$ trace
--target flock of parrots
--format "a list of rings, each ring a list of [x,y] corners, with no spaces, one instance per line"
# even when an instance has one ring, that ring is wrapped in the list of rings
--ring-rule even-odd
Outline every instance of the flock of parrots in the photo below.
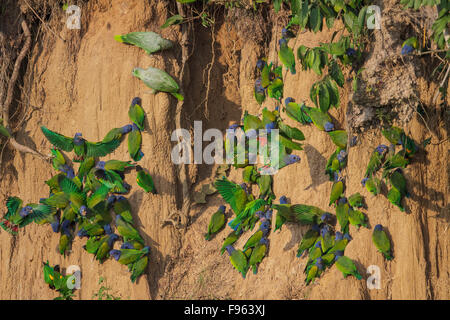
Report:
[[[133,219],[131,206],[125,195],[129,193],[131,186],[125,182],[125,174],[134,168],[137,172],[136,182],[146,192],[157,193],[151,175],[139,165],[130,161],[111,160],[103,161],[100,158],[114,152],[127,135],[129,156],[137,163],[144,155],[141,149],[145,116],[140,97],[135,97],[132,102],[128,112],[131,123],[119,128],[115,128],[109,131],[101,142],[92,142],[85,140],[81,133],[76,133],[73,138],[62,135],[43,126],[41,128],[44,135],[55,148],[51,149],[52,166],[58,173],[45,182],[50,190],[48,197],[40,199],[38,204],[30,202],[24,206],[21,199],[17,197],[9,197],[6,201],[7,212],[0,221],[0,226],[13,235],[17,235],[19,229],[33,222],[40,224],[50,224],[53,232],[60,234],[59,251],[64,256],[70,251],[72,242],[76,235],[81,238],[88,238],[83,248],[102,263],[111,256],[120,263],[129,267],[132,283],[145,271],[148,263],[149,248],[136,228]],[[179,100],[183,100],[183,96],[178,93],[178,84],[164,71],[151,67],[147,69],[135,68],[132,73],[152,89],[153,94],[159,91],[171,93]],[[117,41],[132,44],[144,49],[148,54],[172,47],[174,43],[153,32],[135,32],[130,34],[114,37]],[[64,298],[70,298],[70,290],[66,288],[64,277],[46,262],[44,266],[44,277],[47,284],[61,293]],[[68,161],[63,152],[74,152],[73,162]],[[119,249],[114,249],[115,241],[123,240]],[[75,174],[73,163],[80,163]],[[118,235],[113,231],[113,221]]]
[[[232,230],[225,238],[220,253],[228,252],[232,265],[245,277],[250,267],[255,274],[269,247],[269,238],[274,210],[276,211],[274,232],[285,223],[296,223],[310,226],[298,246],[297,257],[306,256],[305,283],[311,283],[333,264],[346,276],[353,275],[358,279],[362,278],[352,260],[343,254],[351,238],[348,226],[367,227],[367,217],[360,209],[365,206],[363,197],[358,193],[345,197],[345,180],[341,172],[347,162],[347,133],[343,130],[336,130],[328,113],[317,108],[295,103],[294,99],[287,97],[281,110],[278,105],[273,112],[264,107],[261,118],[245,112],[241,125],[235,124],[228,128],[258,139],[258,148],[266,154],[264,166],[253,165],[256,155],[248,152],[248,144],[239,142],[234,150],[236,158],[240,151],[245,153],[245,163],[234,162],[234,167],[242,169],[244,183],[238,185],[224,177],[215,181],[215,187],[236,215],[228,224]],[[124,196],[131,188],[124,180],[124,173],[135,167],[137,174],[137,183],[147,192],[156,193],[151,176],[137,164],[126,161],[113,160],[103,161],[99,159],[113,152],[127,134],[130,157],[137,162],[144,156],[141,150],[145,114],[139,98],[134,98],[128,112],[131,124],[110,130],[101,142],[88,142],[77,132],[72,139],[41,126],[43,134],[56,148],[52,148],[52,166],[58,173],[45,182],[50,188],[49,197],[40,199],[39,204],[31,203],[24,206],[18,197],[9,197],[6,202],[7,211],[0,223],[2,228],[14,235],[29,223],[50,224],[53,231],[60,234],[59,251],[64,255],[69,251],[75,235],[88,238],[84,249],[95,256],[101,263],[111,256],[120,263],[128,266],[133,283],[144,271],[148,262],[149,248],[135,228],[130,204]],[[333,182],[328,205],[335,207],[335,215],[314,206],[302,204],[290,204],[285,196],[279,197],[279,204],[273,203],[276,198],[272,190],[273,176],[270,171],[299,162],[301,157],[292,154],[292,150],[303,150],[299,142],[306,139],[298,128],[287,125],[281,118],[281,111],[292,119],[304,125],[312,123],[320,130],[328,134],[337,148],[326,164],[325,172]],[[402,171],[419,148],[400,128],[392,127],[381,132],[392,145],[379,145],[372,153],[362,184],[374,196],[379,195],[382,179],[390,186],[387,198],[403,212],[402,197],[409,197]],[[261,77],[255,81],[254,97],[261,106],[268,96],[282,105],[283,89],[282,69],[262,59],[256,63]],[[183,100],[178,84],[164,71],[151,67],[147,69],[135,68],[132,74],[142,80],[155,93],[159,91],[170,93],[179,100]],[[154,32],[134,32],[114,37],[117,41],[138,46],[150,54],[173,47],[173,43]],[[295,57],[287,42],[296,35],[288,28],[283,28],[277,56],[288,71],[295,75]],[[71,295],[65,283],[67,279],[46,262],[44,266],[44,281],[67,298]],[[375,246],[388,261],[393,258],[390,241],[383,227],[379,224],[373,230],[372,239]],[[221,206],[211,217],[204,239],[209,240],[226,226],[226,206]],[[279,153],[275,160],[270,158],[270,135],[259,135],[261,128],[268,133],[273,129],[279,129]],[[232,246],[244,232],[252,230],[257,229],[248,239],[241,250]],[[79,162],[77,174],[61,151],[74,152],[73,162]],[[250,192],[252,183],[260,188],[257,198]],[[236,142],[225,139],[225,150],[229,151]],[[114,249],[114,243],[121,239],[123,243],[119,249]],[[114,220],[118,235],[114,233],[111,225]],[[397,144],[403,147],[398,153],[394,152]],[[381,180],[376,173],[382,168]],[[336,219],[341,230],[337,230]],[[356,142],[351,139],[350,147]]]
[[[238,184],[228,180],[225,176],[216,180],[214,186],[233,212],[233,219],[227,224],[231,229],[230,233],[224,238],[221,253],[227,251],[231,264],[245,277],[250,268],[255,275],[259,265],[268,251],[270,230],[274,224],[274,231],[281,229],[283,223],[295,223],[310,227],[303,236],[298,246],[297,257],[305,257],[305,284],[313,283],[326,269],[335,265],[345,276],[352,275],[359,280],[363,278],[358,271],[354,262],[344,254],[346,246],[352,239],[349,232],[349,225],[368,228],[368,217],[360,210],[366,206],[363,196],[358,192],[346,198],[343,171],[347,163],[348,148],[356,145],[356,137],[349,138],[345,130],[336,130],[330,116],[319,108],[308,107],[304,104],[298,105],[291,97],[285,98],[284,105],[280,111],[283,94],[282,68],[267,63],[266,59],[260,59],[256,65],[261,77],[255,80],[254,97],[261,106],[268,96],[276,100],[276,106],[274,111],[263,108],[260,116],[250,115],[246,110],[241,124],[231,125],[228,130],[242,130],[247,137],[257,137],[258,147],[269,153],[270,137],[260,135],[261,128],[267,130],[278,129],[280,134],[279,143],[280,154],[279,163],[264,162],[260,167],[249,160],[255,156],[246,151],[245,163],[239,163],[236,156],[233,167],[242,169],[243,183]],[[333,182],[328,205],[335,207],[335,215],[314,206],[303,204],[290,204],[286,196],[281,196],[278,203],[274,203],[276,197],[272,190],[273,176],[264,174],[267,169],[277,164],[279,169],[300,161],[300,157],[292,154],[292,150],[303,150],[299,141],[306,139],[301,131],[284,123],[281,116],[281,110],[290,118],[304,125],[313,124],[320,130],[327,133],[337,148],[327,161],[325,172]],[[390,187],[386,198],[403,211],[402,198],[408,195],[405,178],[402,171],[408,164],[411,158],[418,151],[418,146],[400,128],[393,126],[382,130],[382,134],[390,142],[390,146],[382,145],[377,146],[371,156],[361,185],[376,197],[380,192],[380,187],[383,179]],[[287,70],[295,74],[295,60],[292,49],[287,46],[288,40],[294,36],[292,31],[284,27],[279,45],[278,57]],[[372,233],[373,244],[386,260],[393,260],[393,255],[390,240],[382,225],[376,224]],[[210,240],[225,228],[227,223],[226,206],[221,206],[211,217],[205,239]],[[236,143],[235,152],[247,150],[248,145],[241,140],[231,141],[225,140],[225,150],[229,150],[232,143]],[[240,249],[235,248],[235,243],[247,231],[254,232]],[[250,191],[253,184],[258,186],[259,194],[253,195]],[[376,176],[379,169],[383,169],[381,179]],[[400,151],[394,151],[398,145],[402,147]]]

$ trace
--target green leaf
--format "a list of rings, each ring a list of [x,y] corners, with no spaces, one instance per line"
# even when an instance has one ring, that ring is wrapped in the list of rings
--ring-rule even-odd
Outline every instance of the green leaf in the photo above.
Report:
[[[273,1],[274,7],[274,9],[276,13],[278,13],[281,7],[282,0],[275,0]]]
[[[185,4],[186,3],[192,3],[196,1],[197,0],[176,0],[177,2]]]
[[[343,87],[344,83],[344,76],[341,69],[338,64],[335,60],[333,60],[330,65],[330,75],[333,80],[341,87]]]
[[[299,22],[301,29],[303,29],[305,28],[308,21],[308,17],[310,14],[309,5],[308,0],[307,0],[303,2],[302,3],[301,11],[299,13]]]
[[[340,100],[339,91],[337,84],[330,78],[327,78],[326,83],[330,96],[330,106],[335,106],[333,107],[338,108],[340,104]]]
[[[301,144],[294,142],[286,138],[281,135],[279,135],[279,142],[284,146],[289,149],[296,150],[301,150],[303,149]]]
[[[314,6],[311,10],[310,13],[309,24],[309,28],[315,33],[319,31],[321,26],[321,18],[320,11],[318,6]]]
[[[163,29],[168,27],[172,25],[176,25],[181,23],[182,22],[184,18],[180,15],[176,15],[169,17],[165,22],[160,28]]]
[[[288,138],[301,141],[305,140],[304,134],[298,129],[294,127],[287,125],[280,121],[278,124],[278,126],[282,134],[286,135]]]
[[[318,90],[319,88],[318,94],[319,92],[319,103],[321,111],[325,113],[327,112],[330,106],[330,95],[328,89],[328,88],[324,82],[323,82],[319,85]]]

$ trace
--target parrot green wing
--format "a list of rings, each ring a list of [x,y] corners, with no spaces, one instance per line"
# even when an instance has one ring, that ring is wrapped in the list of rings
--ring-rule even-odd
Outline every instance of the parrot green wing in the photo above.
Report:
[[[256,264],[260,263],[265,256],[267,248],[265,244],[259,244],[253,249],[248,263],[250,268],[251,267],[252,267],[253,273],[256,274],[257,272],[257,268]]]
[[[140,170],[137,174],[137,182],[139,186],[143,188],[146,192],[150,192],[154,194],[156,194],[156,191],[153,180],[150,174],[148,173],[144,170]]]
[[[232,245],[234,243],[240,238],[240,234],[239,234],[234,231],[232,231],[225,239],[222,246],[221,251],[221,255],[225,252],[226,248],[228,245]]]
[[[102,185],[102,186],[95,191],[87,200],[87,206],[90,208],[92,208],[96,206],[97,204],[106,199],[107,196],[110,191],[110,189],[107,185],[103,184]]]
[[[406,188],[406,180],[403,175],[403,174],[398,171],[394,171],[391,175],[389,179],[392,186],[398,190],[402,195],[406,195],[408,194]]]
[[[45,127],[46,126],[41,126],[41,129],[44,135],[49,141],[50,143],[64,151],[68,152],[72,151],[74,147],[73,143],[73,139],[52,131]]]
[[[145,113],[142,107],[138,104],[133,104],[135,105],[131,105],[128,112],[129,117],[132,122],[136,124],[136,125],[140,130],[144,130],[144,127]]]
[[[318,128],[323,131],[324,131],[324,127],[326,122],[330,122],[331,123],[332,121],[329,115],[325,113],[323,113],[320,109],[314,108],[309,108],[305,107],[305,108],[313,123]]]
[[[51,214],[52,214],[56,211],[52,207],[44,204],[26,204],[29,206],[33,208],[33,209],[32,213],[23,218],[20,224],[20,227],[23,227],[33,222],[39,223],[42,220],[50,218]]]
[[[42,201],[42,203],[46,204],[50,206],[62,209],[66,208],[69,203],[69,197],[63,192],[59,192],[52,195],[52,196]]]
[[[211,235],[218,232],[224,225],[225,223],[225,217],[224,213],[220,210],[219,210],[213,214],[211,218],[210,222],[208,226],[208,231],[206,235],[205,233],[205,238],[206,240],[210,240]]]
[[[405,210],[401,203],[402,199],[402,195],[401,192],[394,187],[392,187],[388,192],[387,197],[390,202],[395,205],[403,212],[405,211]]]
[[[154,32],[133,32],[123,35],[117,35],[113,37],[116,41],[129,44],[134,45],[144,50],[147,54],[151,54],[155,52],[173,47],[173,42],[167,39],[165,39],[158,34]]]
[[[132,273],[130,278],[133,284],[141,274],[143,274],[148,264],[148,256],[146,255],[135,262],[134,262],[132,267],[131,269],[131,273]]]
[[[6,206],[8,210],[4,217],[4,219],[8,220],[11,217],[17,213],[21,209],[22,205],[22,201],[20,198],[16,197],[9,197],[6,202]]]
[[[362,277],[358,272],[354,263],[351,259],[345,256],[342,256],[337,259],[336,263],[335,263],[337,268],[343,273],[345,278],[348,275],[353,275],[359,280],[363,279],[362,278]]]
[[[101,142],[106,143],[115,140],[120,140],[122,137],[123,136],[121,128],[113,128],[107,133]]]
[[[106,236],[101,237],[99,236],[91,236],[87,241],[85,247],[84,247],[87,252],[92,254],[96,254],[97,251],[102,242],[108,237]]]
[[[60,166],[61,166],[67,163],[63,155],[58,149],[54,148],[52,148],[51,151],[53,157],[52,158],[53,168],[56,170],[58,170]]]
[[[171,93],[177,93],[179,89],[179,86],[171,76],[164,71],[153,67],[149,67],[148,69],[136,68],[133,71],[133,75],[137,77],[143,81],[147,86],[157,92],[159,91]],[[179,95],[179,99],[183,96]]]
[[[245,278],[248,268],[248,263],[247,259],[245,255],[242,251],[238,250],[234,250],[230,257],[230,261],[234,268],[240,272],[242,274],[243,278]]]
[[[128,265],[135,262],[136,261],[144,254],[142,250],[132,249],[121,249],[121,255],[119,259],[119,261],[121,264]]]
[[[59,250],[60,254],[65,256],[67,250],[69,250],[71,240],[66,234],[62,234],[60,237],[59,246]]]
[[[374,244],[378,251],[382,253],[387,260],[392,260],[391,251],[391,246],[390,241],[387,236],[384,230],[374,230],[373,234],[372,235],[372,240]]]
[[[327,132],[331,138],[331,139],[336,146],[342,149],[345,149],[347,146],[348,136],[346,131],[344,130],[334,130],[334,131]]]
[[[258,129],[262,129],[263,127],[262,121],[256,116],[250,114],[246,111],[245,110],[244,117],[244,131],[246,132],[251,129],[257,130]]]
[[[352,194],[349,198],[348,196],[348,201],[350,205],[350,206],[354,207],[359,208],[364,206],[364,201],[362,195],[359,193],[354,193],[356,194]]]
[[[95,158],[93,157],[86,157],[80,164],[77,176],[82,180],[89,172],[95,165]]]
[[[334,202],[338,200],[342,194],[344,189],[343,181],[338,181],[334,183],[333,184],[330,195],[330,200],[329,205],[331,206]]]
[[[391,128],[383,130],[382,131],[383,136],[391,143],[395,145],[400,143],[402,140],[405,134],[403,130],[403,129],[393,126]]]
[[[338,204],[336,207],[336,216],[342,231],[345,233],[348,229],[349,218],[348,216],[349,206],[346,202],[345,204]]]
[[[314,244],[319,236],[319,232],[311,229],[306,232],[306,233],[302,238],[297,250],[297,257],[300,257],[304,252],[306,250],[310,249]]]
[[[365,177],[370,177],[375,173],[377,172],[381,165],[382,161],[382,157],[375,149],[372,154],[370,159],[366,170]]]
[[[216,180],[215,187],[223,198],[231,207],[235,214],[237,215],[242,212],[245,208],[246,203],[248,202],[247,195],[244,189],[240,186],[236,184],[231,182],[224,177],[222,180]]]
[[[305,136],[304,136],[303,132],[296,128],[285,124],[281,121],[279,121],[278,124],[279,129],[281,133],[290,139],[298,140],[300,141],[305,140]]]
[[[348,219],[351,225],[358,226],[356,227],[362,226],[367,227],[366,218],[364,214],[360,211],[355,209],[355,210],[350,208],[348,212]]]
[[[140,152],[142,141],[142,135],[140,131],[136,130],[132,131],[128,134],[128,149],[130,156],[134,161],[138,161],[141,159]]]
[[[243,249],[244,251],[248,249],[248,248],[252,248],[256,246],[260,241],[262,238],[263,234],[262,230],[258,230],[250,237],[244,245]]]
[[[87,157],[102,157],[107,155],[113,152],[120,144],[120,140],[118,139],[116,140],[112,140],[108,142],[95,142],[97,143],[86,142],[87,149],[86,154]]]
[[[112,170],[122,172],[127,168],[130,168],[136,166],[130,162],[132,161],[109,160],[105,162],[105,170]]]

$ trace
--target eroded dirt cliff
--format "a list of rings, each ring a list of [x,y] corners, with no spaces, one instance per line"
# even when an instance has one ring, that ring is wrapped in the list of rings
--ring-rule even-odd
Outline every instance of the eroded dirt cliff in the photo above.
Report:
[[[179,212],[183,202],[178,170],[169,159],[174,143],[169,140],[175,127],[176,100],[165,93],[150,94],[144,84],[131,75],[132,68],[152,66],[164,69],[171,75],[180,76],[181,46],[149,57],[140,49],[115,42],[113,35],[142,30],[159,31],[166,18],[176,11],[176,6],[165,1],[118,1],[98,0],[82,6],[82,30],[57,29],[61,39],[44,30],[32,47],[24,79],[24,87],[29,89],[29,96],[22,92],[21,99],[34,108],[16,135],[17,140],[45,153],[51,147],[39,128],[43,125],[67,135],[80,131],[89,140],[99,140],[112,128],[128,123],[127,109],[132,98],[140,95],[147,118],[143,141],[144,157],[140,164],[153,174],[158,195],[146,194],[136,185],[133,172],[126,180],[132,185],[130,197],[138,227],[151,248],[148,272],[135,284],[130,283],[127,268],[110,259],[101,265],[82,249],[85,240],[76,239],[70,255],[63,257],[57,251],[59,237],[47,226],[29,225],[14,238],[4,232],[0,232],[0,299],[50,299],[56,296],[43,281],[42,261],[63,266],[80,265],[82,272],[82,286],[75,296],[81,299],[90,299],[99,288],[98,279],[104,277],[112,291],[124,299],[430,299],[449,299],[448,236],[449,214],[448,199],[449,183],[447,130],[448,112],[432,102],[437,85],[426,78],[426,61],[419,65],[408,59],[378,66],[378,74],[402,68],[412,77],[411,87],[427,110],[429,130],[415,113],[398,124],[417,142],[432,136],[432,142],[405,170],[411,197],[406,200],[406,213],[402,213],[383,196],[373,197],[359,184],[373,148],[384,141],[376,121],[351,128],[358,137],[356,146],[350,149],[347,170],[347,195],[358,191],[365,196],[370,229],[349,229],[353,238],[346,250],[346,255],[356,261],[360,273],[364,275],[369,264],[381,268],[381,290],[369,290],[365,280],[347,279],[333,266],[313,285],[305,287],[303,270],[307,260],[295,257],[298,243],[307,228],[286,224],[281,231],[270,234],[270,252],[260,265],[258,275],[249,274],[245,280],[233,269],[226,255],[221,256],[219,250],[227,229],[207,243],[203,236],[211,215],[223,201],[218,195],[209,196],[207,205],[191,205],[187,229],[162,223],[175,212]],[[242,9],[225,10],[222,6],[216,10],[214,29],[206,28],[196,23],[190,41],[192,55],[188,61],[182,125],[191,130],[194,120],[203,120],[203,129],[214,128],[225,129],[230,124],[239,121],[244,111],[259,115],[260,108],[252,95],[258,57],[266,56],[272,61],[277,61],[276,45],[288,15],[265,12],[266,23],[253,12]],[[304,150],[300,152],[301,162],[283,169],[274,178],[274,191],[277,196],[286,195],[294,203],[306,203],[333,212],[328,202],[331,184],[324,172],[326,161],[335,148],[328,136],[313,127],[301,126],[306,138]],[[47,163],[30,155],[9,152],[1,168],[0,203],[4,203],[7,196],[16,195],[27,201],[36,201],[48,193],[43,181],[51,177],[52,171]],[[311,104],[308,90],[319,77],[312,72],[300,71],[296,75],[284,73],[284,96]],[[371,230],[378,223],[386,226],[392,239],[395,260],[387,263],[371,243]],[[353,113],[351,82],[347,82],[345,90],[340,90],[341,108],[330,111],[340,128],[349,130]],[[214,179],[215,167],[206,165],[189,166],[191,192]],[[331,39],[332,33],[341,26],[315,34],[305,31],[289,44],[313,46]],[[180,26],[163,29],[162,36],[178,42],[181,38]],[[370,46],[366,66],[370,71],[371,56],[386,48],[376,44],[379,39],[375,30],[375,45]],[[381,100],[370,101],[355,99],[364,107],[389,107]],[[125,142],[111,157],[124,160],[129,158]],[[405,92],[401,80],[385,85],[390,92]],[[393,39],[386,55],[390,57],[399,52],[400,44]],[[395,1],[384,1],[383,10],[396,9]],[[231,169],[230,179],[240,181],[241,172]],[[52,17],[54,25],[65,20],[63,14]],[[288,124],[298,126],[288,119]],[[245,243],[245,237],[237,245]]]

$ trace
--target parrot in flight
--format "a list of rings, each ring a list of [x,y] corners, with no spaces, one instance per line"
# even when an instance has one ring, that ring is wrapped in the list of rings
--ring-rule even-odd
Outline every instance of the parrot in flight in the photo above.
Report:
[[[70,138],[50,130],[44,126],[41,126],[41,129],[45,137],[55,146],[66,152],[74,151],[76,155],[74,159],[75,162],[82,162],[85,157],[102,157],[107,155],[113,152],[120,144],[120,139],[112,140],[108,142],[99,142],[93,143],[88,141],[83,138],[81,133],[76,133],[74,138]]]

